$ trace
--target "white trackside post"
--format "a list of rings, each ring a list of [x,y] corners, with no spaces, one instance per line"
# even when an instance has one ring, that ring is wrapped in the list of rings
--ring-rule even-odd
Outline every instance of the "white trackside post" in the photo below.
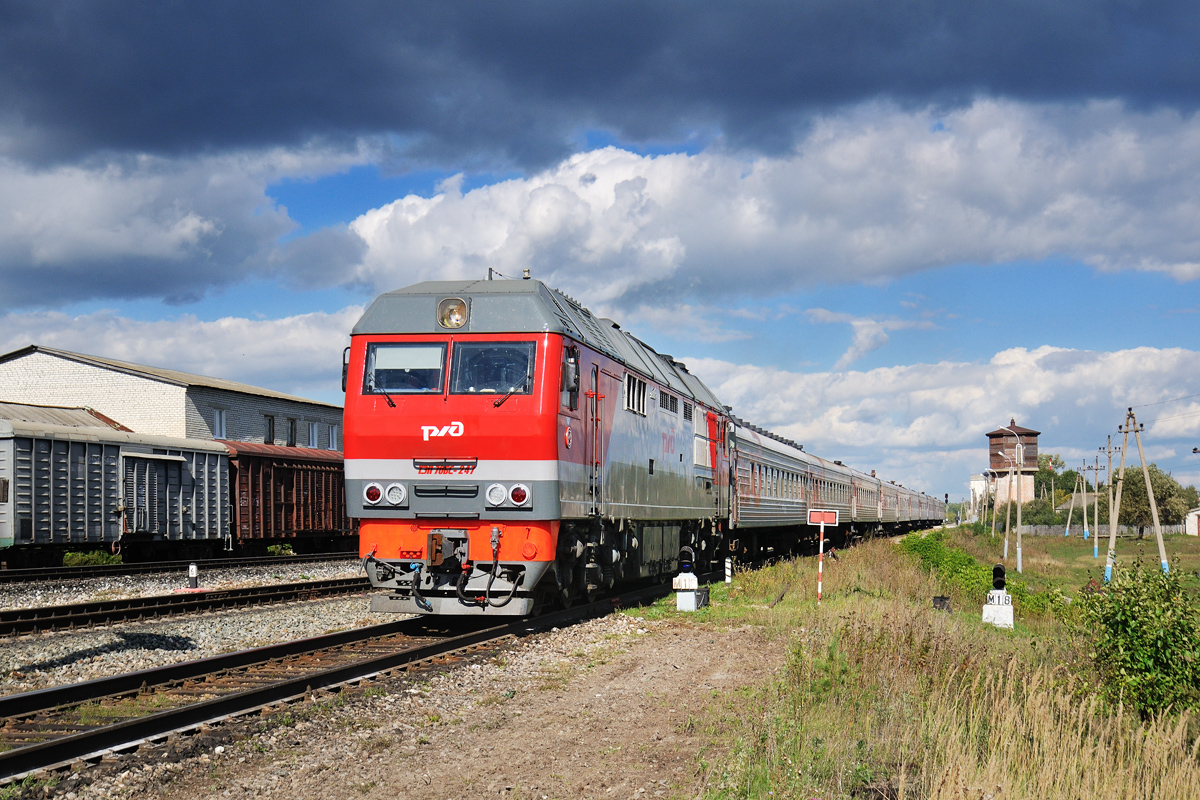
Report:
[[[728,556],[725,560],[725,583],[730,584],[732,581],[732,574],[733,570],[732,565],[732,558]]]
[[[821,522],[820,526],[819,543],[818,576],[818,604],[820,605],[822,599],[823,579],[823,561],[824,539],[824,531],[825,523]]]

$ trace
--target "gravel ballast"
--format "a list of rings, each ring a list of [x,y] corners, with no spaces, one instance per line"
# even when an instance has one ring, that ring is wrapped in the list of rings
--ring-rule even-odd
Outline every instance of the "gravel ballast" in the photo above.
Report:
[[[369,612],[369,597],[362,594],[323,600],[315,600],[116,625],[80,631],[55,632],[2,640],[0,652],[0,694],[9,694],[82,681],[291,640],[401,619],[402,615]]]
[[[0,610],[35,607],[168,594],[189,586],[186,572],[143,575],[115,576],[49,581],[27,584],[0,585]],[[359,559],[343,559],[302,564],[210,569],[200,572],[199,581],[201,587],[220,589],[349,577],[364,574]]]

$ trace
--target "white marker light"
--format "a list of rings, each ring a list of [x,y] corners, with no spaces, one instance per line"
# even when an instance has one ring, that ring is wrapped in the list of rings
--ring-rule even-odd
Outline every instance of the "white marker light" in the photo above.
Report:
[[[508,493],[505,487],[500,484],[496,483],[488,486],[485,495],[488,504],[492,506],[499,506],[503,504],[506,498]]]

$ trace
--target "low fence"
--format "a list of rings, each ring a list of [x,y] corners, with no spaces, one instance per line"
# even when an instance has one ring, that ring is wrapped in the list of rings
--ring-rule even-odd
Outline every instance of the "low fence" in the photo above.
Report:
[[[1049,535],[1063,536],[1066,526],[1065,525],[1023,525],[1023,534],[1036,536]],[[1116,530],[1119,537],[1136,537],[1138,533],[1138,526],[1119,525]],[[1184,534],[1184,527],[1181,523],[1174,525],[1161,525],[1163,534]],[[1082,536],[1082,523],[1078,520],[1073,520],[1070,529],[1071,535]],[[1100,532],[1102,536],[1109,536],[1109,527],[1107,523],[1101,522]],[[1143,529],[1146,536],[1153,537],[1154,529],[1151,524]],[[997,525],[997,532],[1003,531],[1003,522]],[[1015,519],[1012,525],[1012,530],[1015,534]],[[1094,532],[1089,521],[1089,532]]]

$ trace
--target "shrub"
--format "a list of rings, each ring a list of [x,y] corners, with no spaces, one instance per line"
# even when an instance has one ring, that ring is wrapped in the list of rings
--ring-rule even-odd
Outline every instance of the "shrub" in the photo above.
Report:
[[[1147,569],[1139,561],[1131,568],[1117,570],[1107,588],[1084,592],[1080,603],[1076,628],[1089,642],[1088,655],[1096,666],[1106,700],[1134,705],[1144,717],[1169,709],[1178,710],[1200,706],[1200,620],[1192,600],[1184,590],[1178,568],[1165,573],[1156,568]]]
[[[292,545],[288,543],[283,544],[269,545],[267,551],[269,556],[288,556],[295,555]]]
[[[63,566],[71,567],[78,566],[111,565],[123,564],[122,555],[109,553],[99,550],[82,552],[66,552],[63,557]]]

